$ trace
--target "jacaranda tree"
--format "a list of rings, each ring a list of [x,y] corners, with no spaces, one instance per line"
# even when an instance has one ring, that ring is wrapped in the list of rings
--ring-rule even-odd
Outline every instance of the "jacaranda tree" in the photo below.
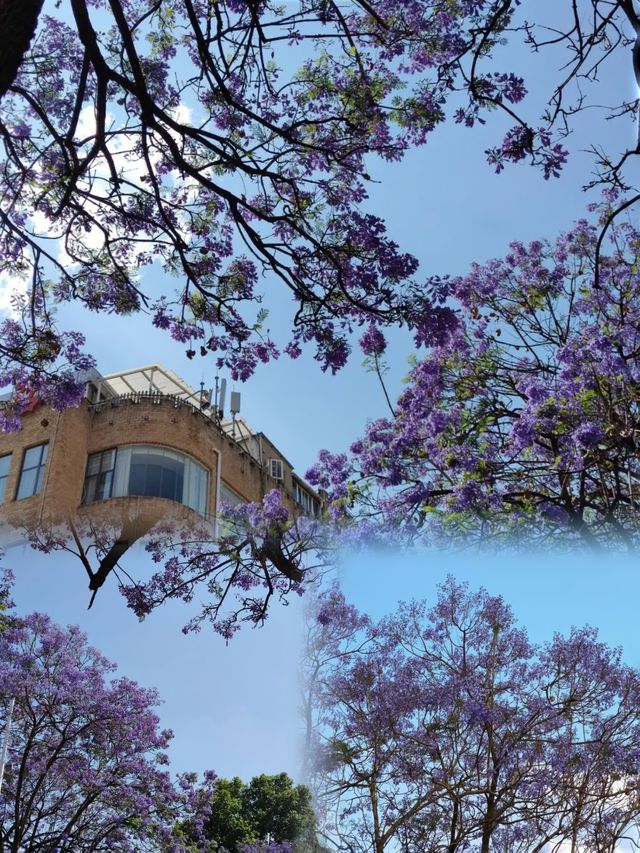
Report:
[[[7,35],[0,57],[0,134],[3,162],[0,202],[0,274],[27,286],[0,330],[0,385],[13,386],[13,398],[0,409],[4,428],[18,428],[21,412],[37,398],[59,409],[79,402],[83,387],[74,371],[91,366],[81,334],[56,327],[54,306],[77,299],[99,314],[143,312],[185,346],[189,356],[211,354],[239,380],[282,351],[295,358],[310,343],[323,369],[337,370],[348,358],[351,334],[366,328],[362,345],[371,358],[379,355],[385,325],[404,325],[431,354],[448,346],[452,360],[478,356],[456,319],[455,292],[447,283],[416,280],[417,262],[388,237],[383,221],[364,208],[376,158],[397,161],[448,118],[468,127],[499,113],[504,139],[486,152],[495,171],[526,159],[550,177],[558,175],[568,155],[560,139],[571,129],[574,115],[593,103],[590,93],[604,65],[633,43],[640,24],[631,0],[597,0],[561,5],[547,22],[532,0],[305,0],[280,7],[274,0],[62,0],[58,2],[0,0],[0,20]],[[457,476],[470,463],[464,450],[454,476],[441,472],[440,446],[457,427],[449,424],[434,453],[422,447],[419,423],[397,443],[400,459],[417,460],[414,470],[387,475],[375,432],[367,436],[364,476],[373,475],[374,485],[410,486],[374,502],[374,512],[420,525],[430,512],[449,534],[491,514],[491,531],[503,534],[503,519],[556,518],[575,536],[598,538],[591,520],[625,538],[624,513],[634,481],[622,497],[607,491],[603,512],[589,475],[578,500],[567,486],[567,454],[535,447],[545,488],[509,487],[487,498],[479,482],[501,451],[497,481],[503,482],[512,450],[497,438],[477,451],[478,463],[469,476]],[[237,624],[236,611],[221,619],[220,603],[239,590],[242,613],[260,622],[271,594],[300,590],[309,538],[299,537],[289,519],[266,526],[277,533],[244,537],[242,548],[212,546],[209,539],[173,542],[161,535],[165,567],[146,582],[125,584],[129,601],[141,616],[170,596],[191,599],[199,584],[212,594],[203,611],[228,636]],[[545,116],[528,115],[526,80],[498,64],[504,40],[542,52],[560,47],[565,68],[548,94]],[[291,307],[290,335],[277,343],[268,336],[260,276],[285,293],[279,304]],[[600,152],[598,181],[622,193],[610,215],[634,201],[626,170],[634,148],[618,159]],[[93,595],[116,564],[116,553],[107,549],[98,568],[85,562]],[[632,115],[636,104],[622,101],[605,115]],[[444,421],[449,421],[445,390],[441,405]],[[464,424],[453,442],[464,441]],[[173,294],[167,275],[179,282]]]
[[[589,0],[583,5],[567,2],[550,21],[538,20],[536,4],[508,0],[305,0],[280,6],[275,0],[59,0],[0,0],[0,20],[5,37],[0,58],[0,136],[2,155],[0,222],[0,273],[27,286],[2,329],[0,383],[14,386],[14,402],[4,410],[5,425],[12,427],[32,393],[60,408],[79,401],[80,389],[72,371],[90,365],[81,334],[56,328],[54,305],[76,299],[96,313],[147,311],[152,322],[185,344],[189,356],[211,352],[241,380],[283,349],[294,358],[309,341],[323,369],[337,370],[348,357],[350,332],[364,323],[408,325],[420,341],[430,341],[439,314],[413,277],[418,264],[387,236],[384,222],[364,209],[373,156],[398,161],[409,147],[420,145],[446,117],[471,127],[493,109],[502,115],[504,140],[486,153],[497,172],[510,162],[529,160],[548,176],[558,174],[568,154],[558,139],[570,129],[573,115],[588,104],[587,94],[603,64],[632,42],[638,20],[631,0]],[[527,93],[524,80],[496,63],[504,39],[519,40],[541,52],[549,42],[565,48],[563,73],[548,95],[549,110],[542,118],[518,112]],[[259,278],[264,272],[287,289],[293,324],[288,339],[274,343],[266,330]],[[602,180],[624,185],[624,164],[601,159]],[[178,278],[177,293],[156,284],[162,272]],[[612,114],[632,114],[634,105],[622,101]]]
[[[620,651],[608,648],[591,628],[576,629],[541,646],[530,642],[504,601],[481,590],[475,593],[451,579],[441,586],[434,607],[414,601],[375,625],[354,612],[334,589],[316,611],[311,655],[314,703],[313,748],[317,788],[327,833],[337,851],[422,851],[426,853],[539,853],[550,850],[615,852],[624,838],[637,841],[639,828],[640,674],[620,661]],[[323,667],[315,667],[325,643],[329,652]]]
[[[5,612],[0,631],[0,724],[3,734],[13,699],[8,759],[0,794],[0,853],[95,853],[99,851],[168,851],[206,850],[200,831],[210,812],[214,773],[199,785],[195,774],[184,774],[175,783],[165,767],[169,761],[165,752],[173,733],[159,729],[159,720],[153,709],[158,703],[158,694],[124,677],[112,678],[115,666],[87,644],[86,637],[76,628],[62,629],[41,613],[21,617]],[[186,841],[173,827],[189,818],[194,840]]]
[[[302,595],[306,587],[318,579],[331,557],[336,542],[319,520],[296,517],[284,506],[279,490],[271,490],[262,501],[222,507],[216,533],[211,524],[159,523],[145,536],[145,549],[155,569],[149,577],[133,577],[119,562],[127,554],[128,544],[118,542],[120,522],[94,524],[85,521],[29,531],[32,547],[44,553],[62,551],[73,555],[85,569],[89,582],[89,607],[103,585],[113,574],[130,608],[142,619],[169,600],[180,600],[188,604],[199,602],[182,631],[198,631],[204,623],[209,625],[228,641],[247,622],[254,626],[264,623],[274,598],[285,603],[291,595]]]
[[[305,582],[310,583],[326,563],[330,552],[319,522],[302,517],[296,519],[282,503],[279,490],[272,490],[258,503],[249,503],[223,509],[223,533],[212,541],[210,530],[187,527],[177,531],[169,525],[151,532],[145,547],[155,562],[163,565],[146,581],[121,585],[129,606],[142,618],[169,599],[180,599],[189,604],[197,594],[202,605],[183,630],[197,630],[206,622],[229,640],[244,622],[259,626],[266,618],[272,597],[285,602],[291,594],[303,594]]]
[[[351,456],[324,452],[307,478],[330,491],[336,512],[348,510],[352,515],[432,542],[441,537],[493,541],[583,544],[596,547],[633,547],[639,540],[640,342],[640,233],[635,226],[618,222],[608,230],[604,251],[599,249],[599,227],[582,220],[556,240],[513,244],[506,258],[474,265],[468,275],[433,282],[432,296],[446,302],[447,320],[425,357],[414,361],[406,387],[390,417],[373,421],[351,448]],[[379,330],[369,329],[360,342],[371,359],[381,359],[386,344]]]

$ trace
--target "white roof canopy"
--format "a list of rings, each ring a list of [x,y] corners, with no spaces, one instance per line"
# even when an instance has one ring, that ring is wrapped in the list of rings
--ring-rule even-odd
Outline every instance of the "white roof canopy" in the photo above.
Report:
[[[153,364],[103,376],[103,381],[106,381],[116,395],[121,395],[129,393],[159,393],[176,396],[200,404],[200,391],[196,391],[175,373],[162,367],[158,364]]]
[[[134,393],[157,393],[174,396],[189,402],[199,407],[201,403],[201,390],[196,390],[174,372],[156,363],[145,366],[104,375],[99,385],[105,385],[113,395],[118,396]],[[245,437],[255,435],[255,430],[242,418],[231,419],[226,418],[219,422],[223,430],[234,437]],[[202,412],[210,417],[215,416],[212,400],[207,403]],[[109,396],[106,388],[101,387],[101,396]],[[203,392],[208,397],[208,389]]]
[[[260,436],[243,417],[227,418],[218,419],[214,400],[209,400],[209,389],[196,390],[174,372],[156,363],[100,376],[92,376],[90,380],[98,389],[99,400],[131,394],[162,394],[179,398],[201,409],[202,413],[216,422],[223,431],[241,445],[262,464],[260,451],[256,452]],[[306,489],[315,495],[313,489],[299,476],[295,475],[297,481],[303,483]],[[201,406],[203,392],[207,401],[205,406]]]

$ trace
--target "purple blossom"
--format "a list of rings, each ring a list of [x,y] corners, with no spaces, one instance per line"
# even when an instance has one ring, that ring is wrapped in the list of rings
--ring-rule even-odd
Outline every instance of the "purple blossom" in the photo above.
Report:
[[[636,405],[640,347],[637,260],[640,232],[629,223],[611,226],[609,254],[600,252],[600,286],[594,287],[592,272],[599,230],[582,219],[554,242],[512,243],[506,258],[473,265],[467,275],[434,284],[430,301],[447,300],[448,320],[442,334],[425,333],[426,355],[412,367],[407,387],[394,406],[395,416],[370,422],[363,436],[352,443],[349,456],[323,451],[307,476],[334,501],[333,517],[348,514],[360,524],[380,525],[381,537],[396,529],[395,538],[420,538],[430,543],[480,537],[503,543],[518,541],[629,547],[640,535],[635,509],[640,473],[637,458],[639,412]]]
[[[14,86],[3,96],[6,216],[0,227],[0,272],[19,273],[31,282],[25,321],[14,326],[0,363],[0,371],[13,387],[12,370],[50,379],[61,365],[54,351],[67,333],[51,329],[55,306],[77,300],[92,312],[127,315],[148,311],[153,325],[184,346],[189,358],[214,352],[215,363],[243,382],[282,351],[295,358],[309,345],[322,370],[336,373],[349,361],[354,330],[366,328],[361,344],[366,355],[382,355],[386,328],[409,327],[418,347],[445,344],[457,323],[451,309],[414,278],[419,262],[392,239],[382,218],[363,209],[379,161],[395,162],[426,142],[445,119],[453,98],[455,121],[470,126],[485,122],[496,107],[518,122],[487,156],[498,172],[507,163],[529,158],[547,177],[558,174],[568,155],[548,125],[532,129],[513,113],[528,92],[523,78],[495,64],[503,32],[514,32],[509,8],[497,14],[493,0],[462,0],[451,5],[434,0],[378,0],[337,13],[331,3],[303,3],[296,9],[274,11],[268,3],[227,0],[214,28],[206,2],[165,10],[141,0],[123,0],[119,16],[105,0],[90,0],[82,30],[100,32],[100,61],[87,53],[76,22],[56,8],[30,12],[35,35],[18,68]],[[269,339],[263,270],[293,299],[280,302],[279,338]],[[202,50],[202,33],[212,33],[211,51],[227,59],[213,81]],[[271,57],[264,56],[262,16],[269,16]],[[16,428],[20,414],[18,404],[4,416],[4,427]],[[64,245],[70,263],[63,262],[50,249],[52,240]],[[79,369],[80,352],[66,355],[70,369]],[[59,405],[73,405],[72,394],[59,393]],[[175,291],[166,285],[166,275],[175,278]],[[137,61],[131,61],[132,27]],[[95,115],[95,129],[83,119]]]
[[[386,348],[386,341],[383,334],[377,326],[370,324],[367,330],[360,339],[359,344],[364,354],[370,356],[379,356],[383,354]]]
[[[640,806],[620,808],[620,780],[636,786],[640,753],[640,672],[621,663],[621,650],[608,648],[591,628],[574,629],[543,644],[532,644],[504,600],[482,589],[474,593],[451,577],[439,587],[435,602],[408,602],[376,623],[354,610],[335,585],[321,595],[310,615],[305,662],[305,695],[310,715],[310,760],[327,835],[338,834],[343,844],[356,848],[363,837],[378,846],[401,844],[410,850],[447,849],[453,844],[473,850],[488,842],[491,849],[524,851],[552,844],[577,843],[586,848],[595,837],[612,844],[634,830]]]
[[[43,849],[70,849],[112,850],[133,853],[160,836],[173,843],[176,852],[185,850],[174,830],[179,820],[190,820],[196,812],[206,820],[210,799],[211,775],[198,790],[195,775],[179,777],[175,786],[165,768],[171,731],[161,730],[154,708],[160,701],[156,691],[143,688],[125,677],[113,677],[115,666],[88,644],[86,637],[77,627],[61,628],[41,613],[18,617],[10,610],[0,625],[0,718],[3,728],[10,700],[14,699],[9,757],[0,797],[0,808],[17,818],[3,823],[3,842],[22,850],[36,835]]]

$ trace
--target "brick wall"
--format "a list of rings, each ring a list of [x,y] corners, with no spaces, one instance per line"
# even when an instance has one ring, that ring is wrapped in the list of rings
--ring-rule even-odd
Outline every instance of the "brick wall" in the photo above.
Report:
[[[91,453],[132,444],[150,444],[162,446],[188,454],[209,471],[208,514],[212,516],[216,508],[219,459],[221,479],[246,500],[255,501],[272,488],[281,488],[289,509],[296,510],[291,494],[291,466],[283,459],[285,479],[283,484],[270,477],[246,449],[223,432],[217,424],[193,407],[166,397],[142,397],[133,398],[122,397],[93,406],[86,404],[60,414],[42,405],[24,416],[21,430],[17,433],[0,435],[0,455],[12,452],[10,472],[0,513],[0,520],[15,528],[45,527],[72,516],[97,519],[118,518],[130,537],[137,538],[161,518],[198,518],[194,511],[168,499],[139,497],[115,498],[81,507],[87,457]],[[15,500],[25,449],[46,442],[50,445],[42,489],[37,496]],[[282,458],[277,449],[262,435],[264,464],[268,458]]]

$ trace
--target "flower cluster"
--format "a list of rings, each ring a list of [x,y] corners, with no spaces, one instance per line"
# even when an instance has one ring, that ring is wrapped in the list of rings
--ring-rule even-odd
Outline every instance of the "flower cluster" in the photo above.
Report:
[[[84,850],[132,853],[157,843],[173,853],[187,853],[175,831],[178,821],[188,820],[195,838],[203,839],[202,828],[210,812],[212,773],[199,785],[196,774],[184,774],[174,783],[165,767],[168,762],[166,750],[173,735],[170,730],[161,730],[154,708],[159,701],[156,691],[143,688],[126,677],[113,678],[115,666],[87,644],[86,636],[76,627],[62,628],[40,613],[6,619],[0,630],[0,722],[3,727],[12,706],[10,752],[0,796],[0,807],[5,815],[0,832],[0,844],[15,850],[36,846],[44,850]]]
[[[217,633],[229,641],[245,622],[258,626],[266,620],[272,597],[284,602],[289,594],[302,595],[326,557],[327,539],[318,521],[293,517],[283,504],[279,490],[272,490],[259,502],[222,507],[217,530],[168,523],[156,526],[151,532],[145,548],[155,563],[163,565],[149,580],[120,585],[129,607],[142,619],[167,600],[178,599],[190,605],[197,593],[206,590],[207,598],[199,610],[184,627],[184,632],[199,631],[204,623],[209,623]]]
[[[357,850],[363,837],[376,849],[402,845],[406,850],[493,849],[518,853],[571,843],[585,849],[597,838],[600,849],[613,849],[634,829],[640,808],[633,794],[637,787],[640,752],[640,672],[621,663],[621,653],[599,641],[595,629],[575,628],[566,636],[557,635],[545,645],[532,644],[504,600],[485,591],[473,592],[450,577],[439,589],[436,601],[429,607],[426,602],[409,602],[375,624],[348,605],[337,588],[330,588],[310,617],[305,665],[310,770],[327,837],[338,837],[346,847]]]
[[[394,162],[425,141],[444,120],[449,100],[467,96],[455,118],[468,126],[497,108],[511,112],[526,96],[525,82],[513,72],[486,68],[491,46],[512,26],[513,11],[488,0],[444,4],[438,0],[359,0],[340,12],[321,0],[283,7],[272,0],[150,7],[146,0],[130,0],[121,7],[93,0],[82,3],[71,18],[56,10],[30,11],[35,37],[15,73],[15,85],[2,94],[4,207],[0,227],[0,273],[20,278],[29,292],[30,327],[3,328],[8,345],[0,351],[0,380],[14,386],[50,382],[49,395],[60,406],[73,404],[75,389],[52,384],[54,351],[64,349],[65,334],[53,331],[47,306],[76,299],[93,312],[127,314],[148,310],[154,324],[185,345],[189,358],[210,353],[240,381],[283,351],[295,357],[304,344],[312,346],[322,370],[338,371],[349,358],[351,333],[366,326],[362,345],[369,356],[383,352],[383,326],[404,325],[415,330],[418,343],[431,343],[432,327],[449,323],[447,311],[434,311],[427,294],[412,281],[418,263],[391,239],[381,218],[361,212],[375,158]],[[534,132],[521,124],[488,156],[497,169],[528,154],[547,176],[558,173],[567,156],[546,125]],[[267,271],[294,297],[288,340],[270,340],[259,277]],[[150,266],[180,281],[177,291],[153,291],[142,272]],[[15,403],[5,413],[4,426],[15,429],[22,407],[19,391]],[[77,352],[66,356],[77,369],[83,358]],[[300,68],[287,71],[297,53]]]
[[[20,425],[20,416],[38,400],[58,411],[78,405],[84,394],[85,384],[79,376],[95,365],[94,359],[83,351],[84,336],[76,332],[59,332],[54,325],[43,296],[30,301],[25,294],[14,294],[12,302],[13,316],[5,319],[0,323],[2,342],[0,349],[0,387],[10,387],[12,391],[0,408],[0,428],[5,431],[17,430]]]
[[[598,258],[599,281],[595,282],[597,227],[583,220],[552,242],[513,243],[505,258],[473,266],[469,274],[447,281],[448,308],[456,319],[411,370],[408,386],[397,402],[394,417],[372,421],[362,439],[352,444],[350,457],[321,452],[318,464],[308,472],[309,481],[326,489],[335,503],[355,515],[380,519],[395,529],[422,530],[426,538],[486,537],[591,544],[599,542],[627,548],[639,538],[638,514],[640,411],[637,403],[640,378],[640,281],[637,274],[640,231],[623,222],[610,229],[611,252]]]

